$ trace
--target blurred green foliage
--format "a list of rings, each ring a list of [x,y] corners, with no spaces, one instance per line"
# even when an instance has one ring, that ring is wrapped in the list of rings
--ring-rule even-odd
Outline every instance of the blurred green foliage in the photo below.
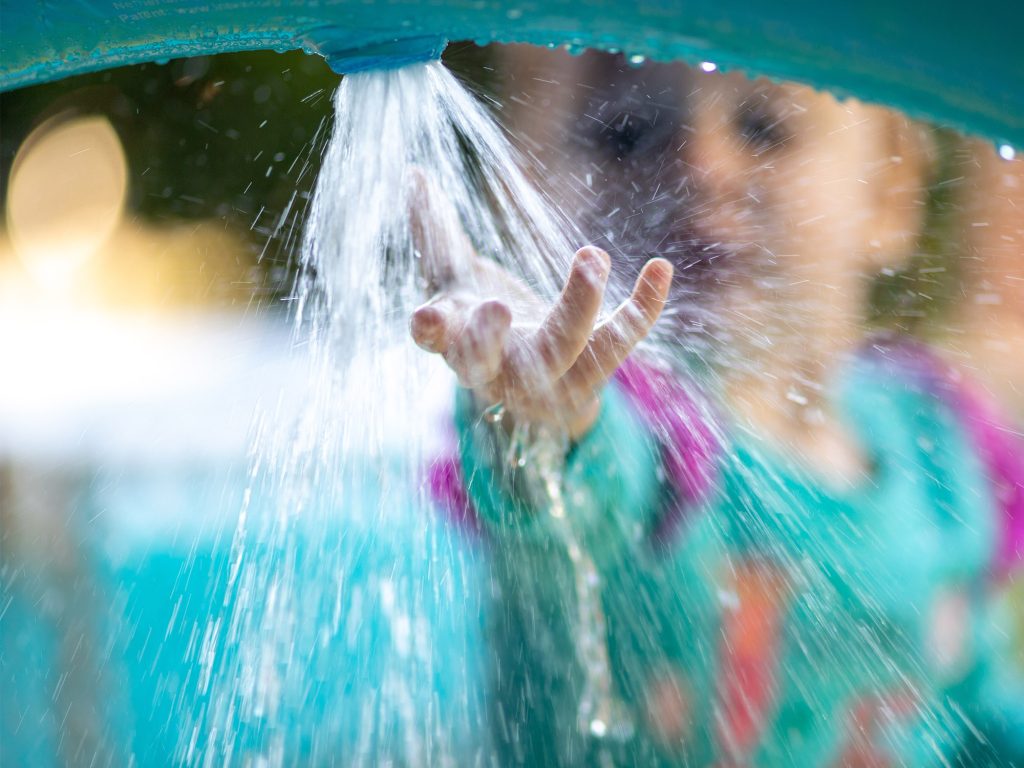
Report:
[[[875,324],[895,330],[927,335],[941,328],[944,317],[953,311],[961,291],[960,265],[962,253],[961,216],[965,154],[969,152],[961,135],[949,129],[933,128],[931,133],[935,148],[934,170],[926,193],[922,230],[915,253],[904,268],[883,273],[872,286],[872,319]]]
[[[280,54],[263,52],[177,60],[164,65],[150,64],[121,68],[0,94],[0,160],[4,191],[17,148],[33,129],[46,120],[64,114],[102,114],[108,117],[122,140],[129,165],[129,209],[155,222],[217,218],[227,225],[247,232],[254,262],[265,256],[269,265],[288,262],[300,210],[315,177],[319,149],[328,126],[332,93],[338,80],[321,59],[298,53]]]
[[[298,53],[280,54],[263,52],[176,60],[163,65],[147,64],[100,72],[0,94],[0,162],[3,197],[17,149],[34,128],[52,118],[77,114],[105,114],[123,141],[129,172],[129,215],[139,215],[154,225],[202,219],[220,219],[226,227],[245,234],[246,251],[239,258],[260,268],[254,276],[254,291],[275,296],[289,290],[303,213],[317,169],[320,149],[329,128],[331,97],[339,79],[321,59]]]

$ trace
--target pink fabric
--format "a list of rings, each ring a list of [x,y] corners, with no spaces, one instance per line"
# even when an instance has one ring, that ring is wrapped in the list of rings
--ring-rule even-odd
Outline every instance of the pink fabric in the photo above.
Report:
[[[973,386],[963,383],[956,392],[957,409],[988,468],[989,476],[995,486],[997,499],[1002,511],[1002,535],[994,567],[996,577],[1003,578],[1024,563],[1024,436],[1012,430],[997,412],[994,404]]]
[[[716,477],[721,448],[706,407],[702,408],[695,398],[670,371],[660,370],[630,359],[616,372],[615,379],[645,423],[663,443],[662,459],[664,468],[676,494],[676,499],[662,513],[653,530],[653,538],[661,544],[667,544],[682,528],[691,510],[711,492]]]
[[[453,450],[434,461],[428,469],[427,482],[431,497],[439,506],[453,523],[473,533],[480,534],[482,530],[478,516],[468,496],[462,476],[461,467],[457,453]]]

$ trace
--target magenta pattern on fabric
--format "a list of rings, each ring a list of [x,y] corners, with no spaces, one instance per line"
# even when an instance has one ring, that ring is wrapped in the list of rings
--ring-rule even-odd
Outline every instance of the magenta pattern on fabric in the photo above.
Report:
[[[914,380],[915,385],[946,404],[960,419],[985,464],[1000,506],[1001,536],[993,570],[998,579],[1024,564],[1024,436],[1013,429],[988,397],[924,344],[904,339],[885,339],[869,347],[867,356],[892,366]],[[652,526],[652,540],[660,544],[668,544],[685,524],[689,512],[713,490],[721,448],[706,407],[702,409],[690,391],[671,373],[630,359],[619,370],[614,379],[651,431],[663,442],[662,463],[676,496]],[[432,497],[455,523],[476,533],[483,530],[466,490],[455,445],[428,468],[428,486]]]
[[[446,441],[448,445],[442,455],[435,459],[428,468],[426,480],[431,499],[436,503],[452,523],[465,530],[475,534],[482,534],[483,530],[478,516],[469,498],[456,446],[456,437],[449,425],[446,430]]]
[[[663,467],[676,496],[663,511],[652,530],[652,539],[662,545],[669,543],[683,528],[691,511],[713,491],[721,454],[721,446],[710,418],[710,408],[702,406],[695,397],[696,388],[687,389],[673,371],[660,369],[629,359],[616,371],[615,380],[648,427],[661,442]]]

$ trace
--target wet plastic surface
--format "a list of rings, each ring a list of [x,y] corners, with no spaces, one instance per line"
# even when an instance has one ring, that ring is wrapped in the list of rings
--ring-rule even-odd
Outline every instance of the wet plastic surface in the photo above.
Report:
[[[108,67],[184,56],[254,49],[301,49],[326,55],[338,72],[383,67],[436,57],[444,40],[516,42],[621,50],[633,56],[715,62],[719,66],[803,82],[898,107],[914,117],[924,117],[1005,142],[1024,144],[1024,63],[1017,34],[1024,20],[1024,6],[986,0],[968,5],[946,1],[936,4],[871,2],[826,4],[804,0],[783,5],[736,0],[713,0],[618,2],[614,0],[551,0],[542,3],[469,0],[307,3],[300,0],[272,3],[255,0],[209,4],[193,0],[93,0],[42,5],[24,2],[4,3],[0,18],[4,33],[0,43],[0,90]]]

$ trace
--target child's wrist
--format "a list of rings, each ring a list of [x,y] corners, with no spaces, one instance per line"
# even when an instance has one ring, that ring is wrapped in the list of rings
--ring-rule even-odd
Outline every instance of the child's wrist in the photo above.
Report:
[[[478,418],[484,419],[501,427],[510,435],[516,425],[529,421],[533,424],[550,429],[562,434],[572,443],[584,438],[594,426],[600,416],[601,408],[601,399],[599,394],[595,394],[584,404],[577,406],[566,406],[560,409],[553,408],[549,418],[529,420],[517,418],[513,410],[509,409],[501,402],[496,403],[488,402],[477,393],[473,392],[474,409]]]
[[[587,435],[593,427],[599,417],[601,409],[601,400],[599,395],[595,395],[583,406],[575,409],[566,421],[565,426],[569,439],[574,442],[578,441]]]

